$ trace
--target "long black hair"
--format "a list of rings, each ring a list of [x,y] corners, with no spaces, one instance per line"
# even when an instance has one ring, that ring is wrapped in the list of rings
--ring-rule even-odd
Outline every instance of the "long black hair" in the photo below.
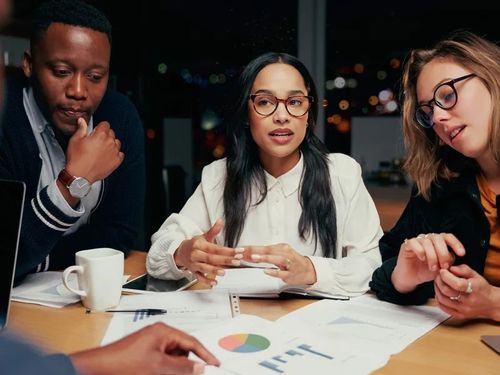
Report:
[[[292,55],[270,52],[257,57],[246,66],[241,75],[239,83],[240,95],[234,114],[234,118],[227,125],[227,173],[223,197],[225,217],[225,241],[228,246],[235,247],[241,235],[248,210],[252,204],[258,205],[265,199],[267,192],[265,173],[259,158],[258,148],[251,135],[248,123],[248,103],[254,81],[259,72],[268,65],[276,63],[287,64],[297,69],[303,78],[309,95],[315,97],[309,112],[305,138],[299,147],[304,161],[304,167],[301,178],[299,193],[299,199],[302,211],[298,226],[300,237],[305,241],[312,232],[316,249],[319,240],[325,257],[333,257],[335,253],[337,234],[335,204],[332,194],[328,164],[328,151],[325,146],[314,133],[318,110],[318,100],[316,88],[312,78],[305,65]],[[256,186],[261,198],[256,202],[251,202],[252,191]]]

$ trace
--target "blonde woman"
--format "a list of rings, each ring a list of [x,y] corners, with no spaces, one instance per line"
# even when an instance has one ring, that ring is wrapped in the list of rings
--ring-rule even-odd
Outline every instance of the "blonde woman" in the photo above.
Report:
[[[416,188],[402,216],[394,228],[381,239],[380,246],[383,262],[382,266],[374,272],[371,286],[379,298],[401,304],[419,304],[435,296],[440,308],[455,317],[462,319],[483,317],[500,321],[500,231],[497,207],[500,190],[500,47],[470,32],[459,32],[428,50],[416,50],[411,53],[405,67],[403,77],[403,130],[407,150],[406,171],[416,183]]]

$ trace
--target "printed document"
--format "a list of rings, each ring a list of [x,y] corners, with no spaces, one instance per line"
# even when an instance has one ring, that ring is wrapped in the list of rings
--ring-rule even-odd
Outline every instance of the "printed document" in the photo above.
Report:
[[[110,343],[155,322],[161,322],[190,333],[202,328],[208,327],[239,315],[239,298],[225,291],[200,290],[200,291],[160,292],[144,294],[122,296],[120,303],[114,310],[131,310],[131,312],[115,312],[103,339],[101,345]],[[148,309],[157,309],[166,310],[166,314],[150,314],[144,311]]]
[[[391,355],[399,352],[411,343],[450,317],[436,306],[401,306],[378,300],[373,294],[366,294],[347,301],[340,301],[324,300],[313,303],[288,314],[276,321],[281,324],[287,329],[317,329],[321,337],[337,342],[351,342],[351,346],[358,352],[380,353],[380,355]]]
[[[269,375],[286,374],[348,374],[352,375],[361,374],[367,374],[371,369],[383,366],[385,359],[368,353],[351,353],[342,341],[324,340],[320,337],[309,335],[298,335],[296,329],[284,330],[282,325],[252,315],[241,315],[233,319],[224,322],[211,328],[197,331],[193,335],[204,344],[221,362],[220,368],[207,366],[204,374],[231,374],[252,375],[265,374]]]

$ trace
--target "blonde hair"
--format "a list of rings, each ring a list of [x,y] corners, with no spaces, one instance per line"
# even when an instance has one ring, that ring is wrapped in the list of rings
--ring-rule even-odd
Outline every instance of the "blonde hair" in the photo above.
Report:
[[[468,69],[483,81],[492,98],[492,104],[500,103],[500,47],[493,43],[470,32],[461,31],[448,38],[437,43],[434,48],[413,50],[408,57],[403,70],[402,83],[403,101],[402,105],[403,133],[407,154],[403,168],[416,183],[418,191],[426,200],[430,200],[431,185],[439,179],[449,179],[459,174],[451,166],[451,161],[448,156],[454,154],[449,147],[440,145],[439,140],[433,129],[425,129],[416,122],[415,111],[418,101],[416,91],[417,80],[424,66],[433,60],[440,59],[454,62]],[[488,147],[496,162],[500,164],[500,108],[494,105],[490,117],[491,122]],[[462,155],[462,164],[467,158]]]

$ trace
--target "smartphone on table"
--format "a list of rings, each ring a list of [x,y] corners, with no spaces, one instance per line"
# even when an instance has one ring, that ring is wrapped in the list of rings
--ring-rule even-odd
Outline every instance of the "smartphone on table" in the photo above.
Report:
[[[181,291],[186,289],[193,285],[197,282],[197,279],[191,280],[187,278],[183,278],[178,280],[168,280],[158,279],[151,276],[147,274],[143,274],[127,282],[122,286],[122,290],[126,292],[137,293],[167,292],[177,291]]]

